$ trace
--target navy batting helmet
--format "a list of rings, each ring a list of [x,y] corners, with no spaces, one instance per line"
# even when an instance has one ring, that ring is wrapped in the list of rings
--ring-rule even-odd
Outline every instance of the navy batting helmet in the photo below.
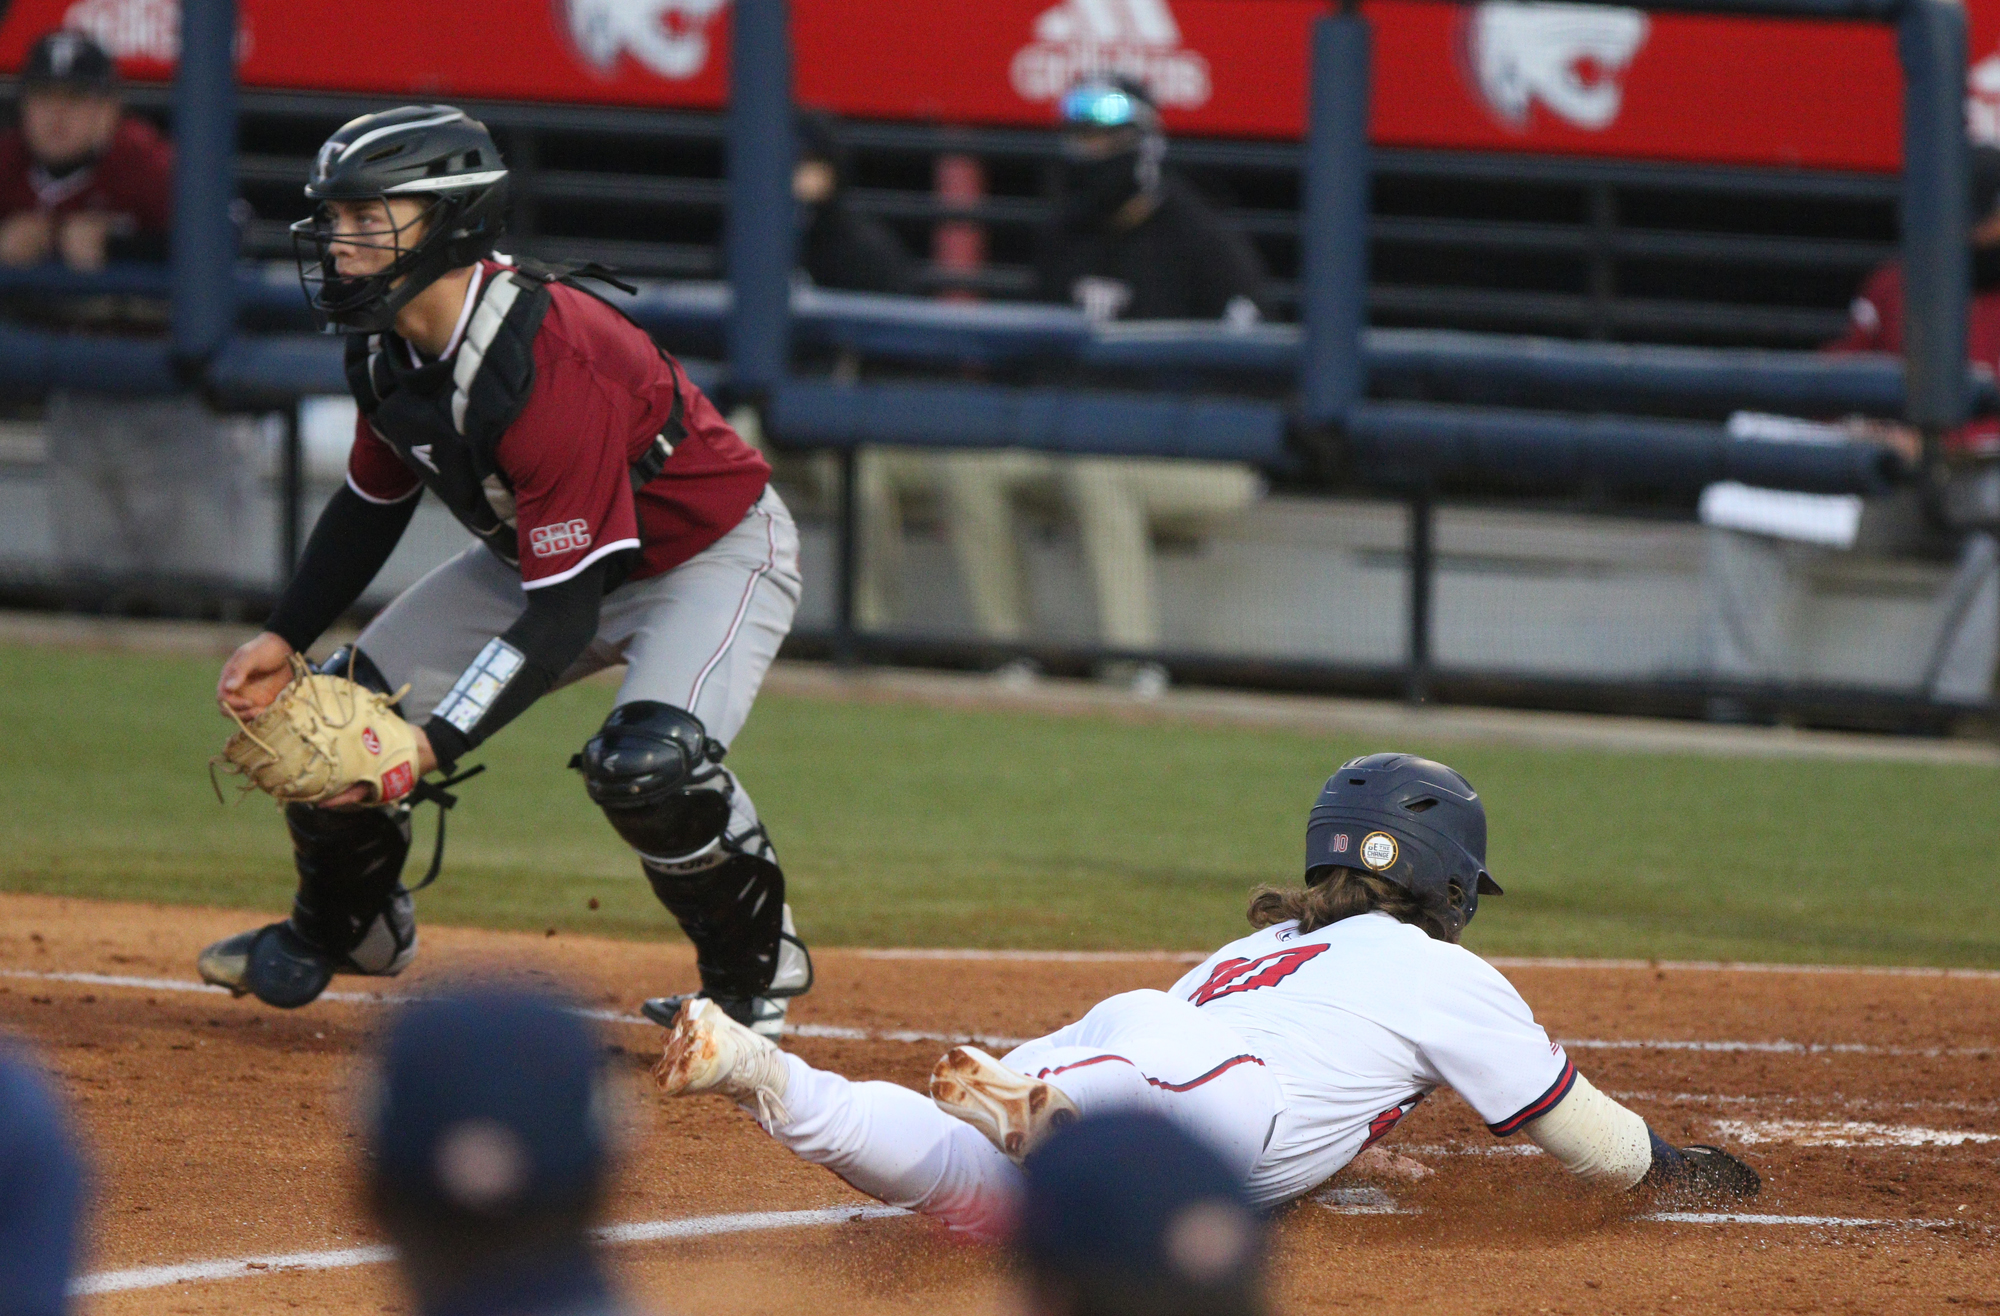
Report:
[[[1454,936],[1473,918],[1480,894],[1503,894],[1485,867],[1486,821],[1481,799],[1462,775],[1441,763],[1408,754],[1382,753],[1352,759],[1328,779],[1309,817],[1306,851],[1306,879],[1309,884],[1324,878],[1327,869],[1337,866],[1377,873],[1414,894],[1441,917]]]

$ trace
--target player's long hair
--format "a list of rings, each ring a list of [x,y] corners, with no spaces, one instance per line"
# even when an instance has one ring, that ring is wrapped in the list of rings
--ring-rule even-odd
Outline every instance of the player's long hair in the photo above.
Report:
[[[1246,914],[1250,925],[1259,929],[1295,920],[1304,935],[1350,917],[1379,910],[1425,931],[1430,937],[1448,942],[1457,940],[1447,925],[1414,894],[1384,877],[1361,870],[1335,866],[1326,870],[1326,877],[1299,888],[1259,887],[1253,894]]]

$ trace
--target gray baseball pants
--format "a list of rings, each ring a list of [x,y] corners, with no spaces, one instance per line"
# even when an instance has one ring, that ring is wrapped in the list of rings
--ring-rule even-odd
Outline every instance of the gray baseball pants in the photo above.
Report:
[[[777,491],[768,488],[736,527],[696,557],[661,575],[620,586],[603,599],[598,635],[557,684],[562,686],[622,663],[626,670],[615,704],[655,700],[695,714],[710,737],[728,746],[744,725],[763,679],[791,625],[801,594],[797,527]],[[402,709],[410,721],[421,723],[487,643],[514,623],[526,605],[520,575],[477,543],[431,571],[394,601],[363,630],[358,643],[393,689],[410,684]],[[733,836],[757,825],[754,807],[739,781],[729,830]]]

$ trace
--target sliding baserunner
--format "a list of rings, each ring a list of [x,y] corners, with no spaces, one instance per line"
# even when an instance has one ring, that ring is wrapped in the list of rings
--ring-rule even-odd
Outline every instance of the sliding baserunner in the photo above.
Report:
[[[1255,933],[1223,947],[1169,989],[1111,996],[1074,1023],[995,1058],[967,1045],[946,1052],[930,1078],[931,1100],[888,1082],[856,1082],[807,1065],[700,1000],[684,1005],[654,1075],[669,1096],[717,1091],[747,1105],[776,1140],[882,1201],[939,1217],[957,1229],[990,1234],[1005,1225],[1019,1184],[1016,1163],[1057,1127],[1090,1111],[1150,1108],[1201,1136],[1224,1155],[1260,1207],[1295,1199],[1339,1171],[1441,1085],[1455,1089],[1501,1138],[1521,1132],[1585,1180],[1612,1191],[1663,1187],[1685,1197],[1750,1197],[1761,1185],[1755,1171],[1721,1149],[1669,1145],[1638,1115],[1590,1085],[1500,972],[1456,943],[1483,895],[1501,894],[1485,867],[1484,805],[1462,775],[1439,763],[1398,753],[1355,758],[1329,779],[1309,817],[1304,887],[1259,890],[1248,909]]]

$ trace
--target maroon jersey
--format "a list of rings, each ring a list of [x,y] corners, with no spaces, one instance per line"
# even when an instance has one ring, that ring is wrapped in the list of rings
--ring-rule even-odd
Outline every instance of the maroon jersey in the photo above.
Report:
[[[1900,264],[1892,261],[1875,270],[1851,305],[1849,326],[1844,335],[1827,346],[1833,352],[1874,351],[1895,354],[1903,353],[1904,291]],[[2000,371],[2000,289],[1975,292],[1968,309],[1967,359]],[[1946,436],[1946,447],[1955,452],[1989,454],[2000,450],[2000,419],[1988,417],[1975,420]]]
[[[125,218],[118,236],[165,235],[170,227],[173,157],[171,145],[150,123],[129,116],[121,120],[105,153],[95,163],[55,179],[33,161],[18,127],[0,133],[0,218],[37,208],[60,215],[82,212],[102,212]]]
[[[735,527],[764,490],[771,470],[763,457],[736,434],[711,403],[637,326],[588,292],[551,282],[548,307],[533,338],[531,389],[489,458],[479,457],[459,479],[449,424],[403,429],[392,420],[393,407],[364,405],[350,457],[348,483],[370,502],[395,502],[428,487],[503,559],[517,563],[527,590],[567,580],[606,555],[637,552],[626,580],[656,576],[690,559]],[[455,355],[504,265],[488,261],[477,267],[465,314],[443,360],[425,363],[400,337],[385,333],[367,341],[369,372],[377,390],[429,396],[448,409]],[[631,470],[672,426],[678,410],[678,436],[660,472],[634,494]]]

